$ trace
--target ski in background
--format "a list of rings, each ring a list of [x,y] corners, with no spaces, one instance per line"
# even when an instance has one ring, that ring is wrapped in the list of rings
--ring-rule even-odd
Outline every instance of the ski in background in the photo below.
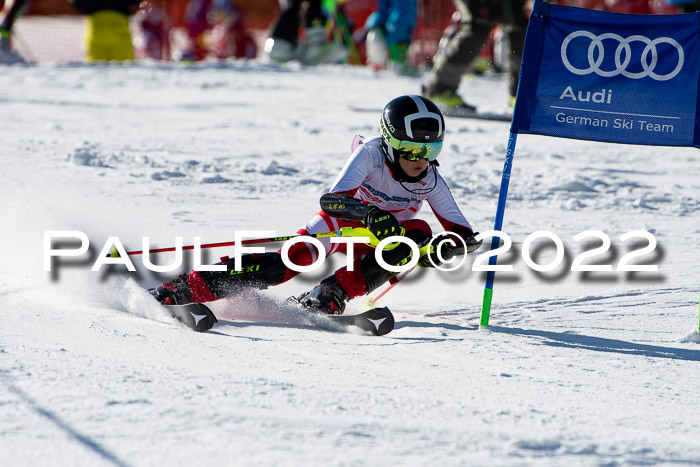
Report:
[[[505,122],[511,122],[512,118],[512,115],[508,113],[503,113],[482,111],[472,112],[466,109],[454,108],[441,108],[441,110],[446,117],[496,121]],[[383,109],[351,105],[350,110],[357,112],[369,112],[377,114],[381,114]]]

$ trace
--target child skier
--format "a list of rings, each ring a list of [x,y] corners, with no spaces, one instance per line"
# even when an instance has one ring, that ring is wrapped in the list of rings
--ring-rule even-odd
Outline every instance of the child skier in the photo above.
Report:
[[[408,95],[391,100],[383,110],[380,125],[381,135],[365,140],[358,136],[353,143],[353,152],[329,192],[320,198],[321,211],[297,233],[306,235],[337,231],[344,227],[366,227],[380,240],[389,236],[403,235],[422,248],[430,242],[433,233],[426,222],[415,218],[424,201],[428,202],[445,231],[459,235],[466,243],[467,252],[462,242],[444,243],[441,252],[443,260],[474,251],[480,246],[470,225],[459,209],[438,170],[437,157],[442,148],[445,126],[443,115],[434,103],[422,96]],[[242,255],[239,271],[233,259],[224,260],[227,271],[195,271],[150,291],[162,304],[181,304],[211,301],[222,298],[244,287],[264,288],[288,281],[298,273],[286,267],[279,252]],[[303,306],[330,314],[343,314],[347,300],[371,293],[395,275],[379,266],[371,247],[355,244],[353,270],[343,267],[297,299]],[[302,266],[313,264],[320,252],[310,243],[296,243],[289,250],[288,257],[294,264]],[[388,264],[399,265],[409,260],[412,253],[409,244],[399,243],[395,248],[382,252],[382,257]],[[328,238],[322,238],[326,253],[346,252],[345,244],[331,243]],[[422,265],[430,265],[427,254],[419,259]],[[438,265],[438,255],[433,251],[429,257]]]

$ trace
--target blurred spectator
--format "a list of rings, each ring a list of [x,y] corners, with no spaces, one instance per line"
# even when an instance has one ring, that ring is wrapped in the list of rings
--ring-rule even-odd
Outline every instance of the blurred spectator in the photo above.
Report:
[[[139,9],[134,16],[134,20],[138,27],[138,33],[134,40],[134,45],[136,49],[136,57],[140,59],[145,59],[162,60],[168,58],[168,34],[171,28],[170,21],[165,12],[149,0],[144,0],[139,4]]]
[[[604,0],[603,5],[603,9],[606,11],[623,13],[634,14],[652,14],[656,13],[652,9],[649,0]]]
[[[507,55],[507,46],[502,29],[499,25],[495,25],[491,30],[479,53],[471,63],[469,68],[476,74],[481,74],[489,70],[499,73],[503,72],[506,67],[506,62],[503,57]],[[433,57],[438,57],[445,53],[444,51],[449,43],[460,30],[461,26],[461,15],[459,11],[455,11],[452,15],[450,23],[444,30],[435,53]]]
[[[680,6],[680,2],[686,1],[693,4],[697,0],[597,0],[559,0],[555,3],[582,8],[622,13],[635,14],[677,14],[680,10],[675,6]]]
[[[215,10],[218,14],[217,25],[214,29],[215,43],[215,55],[219,58],[226,58],[230,57],[254,59],[257,55],[257,45],[253,37],[247,30],[245,20],[245,15],[243,9],[236,6],[232,0],[214,0]]]
[[[408,63],[408,52],[417,18],[417,9],[416,0],[378,0],[378,9],[368,17],[363,29],[367,32],[366,45],[368,64],[376,69],[386,67],[388,54],[389,68],[400,74],[416,76],[418,74],[417,69]]]
[[[595,10],[606,10],[604,0],[558,0],[553,3],[580,8],[590,9]]]
[[[210,28],[209,22],[207,17],[211,6],[211,0],[190,0],[186,7],[184,20],[189,39],[189,43],[190,49],[182,54],[178,59],[199,61],[204,59],[206,55],[207,47],[205,43],[205,34]]]
[[[674,4],[666,0],[647,0],[654,14],[668,14],[689,13],[693,13],[700,10],[700,0],[695,0],[694,5],[688,4],[684,6]]]
[[[450,108],[459,108],[469,111],[476,111],[475,107],[466,103],[457,93],[462,78],[470,65],[480,52],[492,29],[496,24],[500,25],[509,42],[510,52],[507,61],[510,78],[509,88],[512,105],[517,88],[518,77],[529,13],[531,3],[526,0],[504,0],[500,2],[485,0],[453,0],[460,15],[460,28],[448,42],[440,54],[436,54],[434,66],[423,89],[423,95],[431,99],[442,108],[448,116]]]
[[[138,0],[72,0],[74,8],[87,15],[85,39],[86,47],[86,62],[103,61],[124,61],[135,60],[131,35],[129,28],[129,17],[135,10],[138,4]]]
[[[500,26],[496,25],[492,29],[477,58],[471,64],[472,69],[475,74],[481,74],[490,70],[496,73],[501,73],[505,71],[507,67],[508,45],[504,34]]]
[[[692,13],[700,10],[700,0],[667,0],[669,4],[673,5],[677,7],[684,13]]]
[[[11,50],[11,40],[12,28],[15,22],[25,10],[27,6],[26,0],[7,0],[0,12],[0,63],[25,63],[24,59],[18,54]]]
[[[244,58],[255,58],[257,54],[257,47],[255,41],[245,27],[245,17],[242,9],[237,7],[232,0],[190,0],[185,11],[185,23],[189,39],[189,50],[183,51],[176,59],[200,61],[211,55],[221,60],[229,57]]]
[[[327,16],[322,7],[322,0],[279,0],[281,13],[271,26],[270,37],[266,40],[265,47],[266,56],[272,61],[283,62],[294,60],[299,60],[305,64],[312,65],[320,63],[338,63],[347,60],[347,51],[343,46],[332,41],[327,41],[326,28]],[[301,20],[304,24],[305,42],[300,41],[299,32]],[[302,3],[306,3],[306,8],[302,8]]]

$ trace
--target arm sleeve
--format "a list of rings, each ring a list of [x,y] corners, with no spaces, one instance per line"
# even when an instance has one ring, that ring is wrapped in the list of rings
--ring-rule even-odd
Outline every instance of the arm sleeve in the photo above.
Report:
[[[371,160],[369,152],[364,145],[359,145],[348,160],[333,184],[329,193],[323,195],[320,200],[321,208],[329,216],[345,220],[356,220],[360,221],[365,219],[369,205],[353,197],[371,170]]]
[[[448,232],[453,232],[460,235],[473,233],[472,227],[462,213],[442,177],[438,174],[438,183],[436,188],[428,199],[430,206],[443,228]]]
[[[329,193],[348,193],[352,196],[366,179],[372,169],[371,157],[366,146],[363,144],[356,149],[348,160],[331,187]]]

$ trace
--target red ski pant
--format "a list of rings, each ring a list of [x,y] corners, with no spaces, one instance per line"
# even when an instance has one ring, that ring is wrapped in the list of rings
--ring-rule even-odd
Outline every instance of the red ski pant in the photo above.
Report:
[[[363,244],[353,244],[353,266],[352,271],[347,267],[343,267],[334,272],[338,280],[351,299],[368,293],[366,277],[363,268],[363,257],[368,253],[373,254],[373,248]],[[219,279],[224,283],[228,282],[231,276],[227,273],[211,273],[194,271],[186,277],[192,296],[192,301],[199,302],[213,301],[226,295],[226,291],[218,289],[214,283]],[[289,260],[297,266],[309,266],[319,260],[319,254],[325,254],[324,258],[335,253],[342,253],[347,255],[347,244],[341,243],[331,243],[330,238],[318,238],[324,247],[324,252],[320,252],[313,244],[301,242],[292,245],[288,252]],[[321,211],[303,228],[296,233],[303,235],[323,233],[337,231],[345,227],[364,227],[360,222],[342,221],[331,217]],[[267,270],[265,276],[257,278],[265,286],[282,284],[300,273],[289,268],[279,259],[267,264],[275,270]],[[407,232],[416,230],[424,232],[430,237],[432,231],[426,221],[415,219],[400,222]],[[376,281],[376,270],[373,286],[379,285]],[[379,267],[375,262],[372,267]],[[282,254],[280,249],[276,254]],[[232,276],[238,279],[242,276]]]
[[[362,268],[362,258],[368,253],[373,252],[373,248],[363,244],[355,244],[353,248],[354,261],[352,272],[346,267],[338,269],[335,274],[341,285],[352,299],[367,293],[366,281]],[[323,233],[337,231],[345,227],[365,227],[358,221],[343,221],[329,216],[323,212],[319,212],[306,226],[297,232],[302,235]],[[288,254],[290,261],[299,266],[309,266],[319,259],[319,251],[313,244],[300,242],[291,247]],[[326,257],[339,252],[347,255],[347,245],[343,243],[331,243],[330,238],[317,239],[324,245]],[[407,230],[420,230],[432,235],[430,227],[427,222],[417,219],[409,219],[399,223]],[[287,268],[284,278],[280,283],[286,282],[300,273]]]

